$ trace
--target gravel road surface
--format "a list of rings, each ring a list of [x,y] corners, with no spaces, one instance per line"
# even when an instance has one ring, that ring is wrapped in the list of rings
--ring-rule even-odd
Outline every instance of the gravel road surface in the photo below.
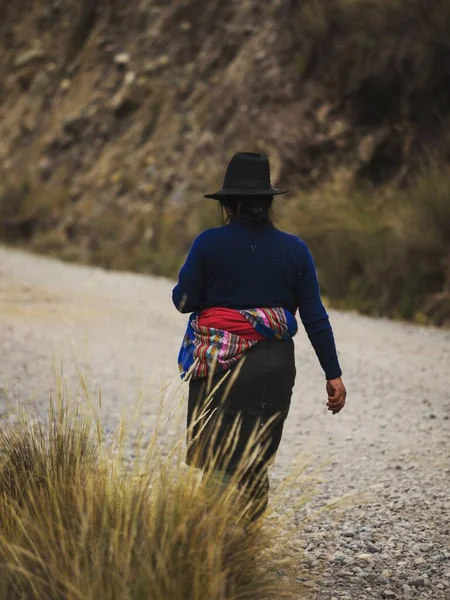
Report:
[[[327,413],[324,376],[302,330],[296,338],[297,382],[282,444],[272,471],[274,486],[289,473],[294,458],[300,454],[313,464],[322,464],[322,482],[314,499],[295,516],[300,544],[305,550],[301,568],[320,569],[323,578],[317,585],[316,600],[404,598],[450,599],[450,332],[331,311],[331,316],[348,390],[348,406],[337,417]],[[164,279],[77,266],[0,248],[0,412],[8,410],[18,399],[44,406],[53,385],[53,363],[63,363],[69,389],[78,390],[76,361],[93,393],[101,386],[104,416],[113,427],[121,415],[131,413],[139,395],[143,421],[155,419],[162,398],[158,391],[171,382],[164,394],[181,395],[186,391],[177,381],[176,358],[186,319],[171,306],[171,282]],[[315,514],[325,502],[352,495],[337,511]],[[292,501],[300,490],[291,490]]]

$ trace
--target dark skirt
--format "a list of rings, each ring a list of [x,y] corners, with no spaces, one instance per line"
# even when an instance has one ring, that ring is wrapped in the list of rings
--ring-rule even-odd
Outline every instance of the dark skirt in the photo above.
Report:
[[[205,409],[205,401],[224,376],[223,372],[216,373],[208,379],[191,380],[189,384],[187,451],[186,464],[206,470],[214,462],[214,469],[236,470],[245,452],[248,442],[256,428],[264,433],[259,445],[258,463],[262,469],[273,459],[281,440],[284,422],[288,414],[295,378],[294,344],[292,340],[262,340],[245,353],[245,358],[229,369],[230,373],[215,393]],[[233,450],[223,457],[223,445],[227,442],[233,445]],[[237,418],[239,422],[239,430],[232,432]],[[230,388],[229,383],[234,376],[235,379]]]

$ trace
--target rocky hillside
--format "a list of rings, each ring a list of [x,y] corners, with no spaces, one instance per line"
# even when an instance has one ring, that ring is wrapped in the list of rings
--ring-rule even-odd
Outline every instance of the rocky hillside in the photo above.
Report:
[[[380,190],[405,187],[418,166],[433,160],[446,163],[450,155],[450,48],[448,41],[450,6],[440,0],[301,0],[74,0],[3,0],[0,7],[0,226],[3,238],[68,258],[117,267],[172,274],[196,231],[216,219],[215,204],[202,199],[202,193],[219,187],[228,158],[238,150],[263,151],[271,157],[273,183],[296,190],[283,206],[282,216],[296,211],[299,194],[334,186],[349,193],[354,189]]]

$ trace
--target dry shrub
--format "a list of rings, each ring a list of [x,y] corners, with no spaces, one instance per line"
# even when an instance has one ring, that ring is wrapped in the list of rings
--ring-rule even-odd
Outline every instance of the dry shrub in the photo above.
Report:
[[[270,551],[271,539],[257,527],[250,527],[245,535],[238,534],[231,526],[237,519],[236,511],[241,501],[230,486],[226,494],[216,486],[204,486],[193,469],[182,468],[180,459],[161,459],[153,436],[129,469],[122,469],[120,459],[123,453],[124,428],[106,444],[97,420],[78,408],[72,408],[60,394],[55,407],[51,406],[47,419],[36,422],[27,411],[21,410],[16,422],[5,419],[1,434],[0,473],[0,599],[140,600],[145,597],[154,600],[256,599],[292,597],[290,585],[280,586],[277,559]]]
[[[450,5],[440,0],[308,0],[300,2],[292,2],[294,14],[290,14],[304,68],[302,76],[315,78],[320,75],[322,86],[335,100],[339,98],[350,103],[357,121],[368,124],[376,124],[388,119],[395,120],[399,117],[409,120],[419,121],[430,117],[430,108],[447,112],[448,107],[450,74],[448,67],[450,52],[447,41],[447,33],[450,22]]]
[[[0,187],[0,236],[8,242],[25,241],[32,239],[36,233],[45,235],[59,224],[65,207],[69,202],[69,192],[61,186],[48,186],[30,177],[17,174],[17,175],[1,182]],[[51,243],[52,249],[55,243]],[[58,242],[58,247],[62,246]]]
[[[362,190],[347,194],[332,192],[303,198],[291,216],[296,222],[298,231],[310,244],[319,267],[323,290],[337,306],[356,309],[373,314],[385,314],[400,318],[416,318],[441,325],[450,323],[449,299],[450,295],[450,182],[448,169],[435,166],[420,173],[406,189],[381,192],[374,190]]]

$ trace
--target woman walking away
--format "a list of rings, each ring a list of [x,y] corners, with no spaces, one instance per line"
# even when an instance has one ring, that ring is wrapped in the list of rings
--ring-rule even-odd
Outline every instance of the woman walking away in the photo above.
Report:
[[[286,193],[271,187],[269,160],[262,154],[238,153],[229,162],[222,191],[204,197],[218,200],[226,215],[226,224],[203,232],[197,237],[180,272],[178,284],[173,290],[173,302],[179,311],[191,314],[179,357],[181,376],[189,378],[187,463],[226,483],[238,472],[238,485],[248,493],[252,508],[248,515],[251,520],[259,519],[267,506],[269,489],[268,466],[273,460],[281,439],[284,422],[288,414],[296,374],[293,338],[297,330],[295,315],[297,310],[325,374],[328,410],[337,415],[344,406],[346,395],[329,318],[322,303],[313,259],[306,244],[297,237],[281,231],[273,225],[271,215],[273,196]],[[243,458],[248,455],[248,444],[256,431],[263,432],[264,439],[259,441],[259,454],[242,469]]]

